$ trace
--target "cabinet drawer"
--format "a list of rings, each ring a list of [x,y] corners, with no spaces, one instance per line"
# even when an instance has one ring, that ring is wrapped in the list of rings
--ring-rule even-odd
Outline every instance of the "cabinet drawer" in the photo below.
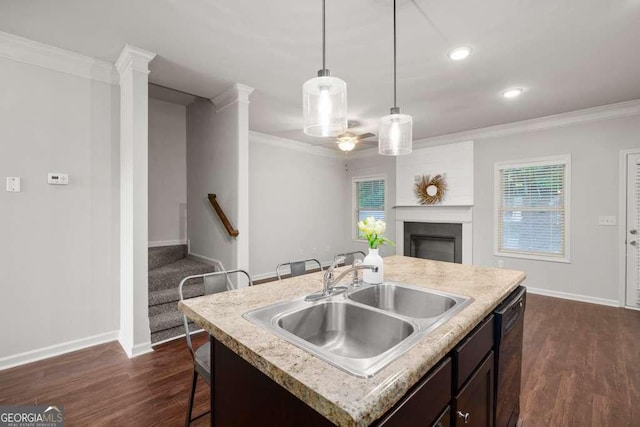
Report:
[[[494,316],[490,315],[463,340],[452,352],[453,362],[453,385],[455,394],[463,386],[473,372],[493,347],[494,339],[494,324],[493,322]]]
[[[435,422],[436,418],[442,414],[444,408],[449,404],[451,393],[452,365],[451,360],[448,356],[443,362],[431,371],[426,378],[421,381],[403,397],[401,401],[384,416],[380,420],[376,425],[380,426],[389,427],[395,426],[402,427],[413,425],[430,425]]]
[[[494,409],[493,405],[494,391],[494,364],[493,353],[491,351],[472,376],[470,380],[465,384],[460,392],[453,400],[453,409],[454,427],[494,427]]]

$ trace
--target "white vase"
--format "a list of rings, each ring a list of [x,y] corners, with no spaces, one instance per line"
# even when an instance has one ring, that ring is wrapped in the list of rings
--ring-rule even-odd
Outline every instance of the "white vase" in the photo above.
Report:
[[[364,270],[363,277],[363,281],[370,284],[381,284],[383,281],[383,270],[384,266],[383,259],[379,254],[379,250],[369,248],[369,254],[364,258],[363,263],[365,265],[372,265],[378,267],[378,271],[374,272],[368,269]]]

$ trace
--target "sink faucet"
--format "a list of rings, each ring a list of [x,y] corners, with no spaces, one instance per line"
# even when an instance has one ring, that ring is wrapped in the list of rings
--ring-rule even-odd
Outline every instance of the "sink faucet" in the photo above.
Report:
[[[304,299],[308,301],[315,301],[328,296],[332,294],[336,284],[345,277],[348,273],[354,273],[354,282],[358,283],[358,278],[357,274],[358,270],[371,270],[374,272],[378,272],[378,267],[371,265],[364,265],[358,260],[353,263],[352,267],[342,273],[338,276],[334,278],[334,270],[338,264],[344,262],[345,258],[343,257],[337,257],[334,261],[326,270],[323,277],[323,291],[309,295]]]

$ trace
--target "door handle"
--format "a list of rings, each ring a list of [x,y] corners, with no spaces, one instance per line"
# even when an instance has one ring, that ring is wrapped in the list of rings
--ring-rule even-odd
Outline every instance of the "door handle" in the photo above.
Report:
[[[465,424],[469,423],[470,413],[466,412],[464,413],[461,411],[457,411],[457,415],[458,417],[463,419]]]
[[[629,244],[633,246],[637,246],[638,244],[638,242],[634,240],[632,241],[630,241]]]

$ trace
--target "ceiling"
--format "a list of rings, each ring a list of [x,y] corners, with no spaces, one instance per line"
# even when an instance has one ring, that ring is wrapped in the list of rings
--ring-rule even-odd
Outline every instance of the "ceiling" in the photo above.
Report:
[[[398,0],[398,106],[414,118],[414,139],[440,135],[640,98],[640,0],[467,0],[447,1],[425,0]],[[252,87],[250,129],[313,144],[319,140],[302,134],[301,85],[321,68],[321,0],[207,0],[109,0],[0,0],[0,30],[115,63],[125,42],[158,53],[151,65],[151,82],[211,99],[236,81]],[[358,125],[358,132],[376,131],[378,117],[388,114],[392,101],[392,0],[327,0],[327,67],[348,84],[349,119]],[[470,45],[474,51],[467,60],[455,62],[448,59],[447,52],[458,45]],[[516,86],[526,89],[519,99],[506,100],[500,96],[503,89]]]

